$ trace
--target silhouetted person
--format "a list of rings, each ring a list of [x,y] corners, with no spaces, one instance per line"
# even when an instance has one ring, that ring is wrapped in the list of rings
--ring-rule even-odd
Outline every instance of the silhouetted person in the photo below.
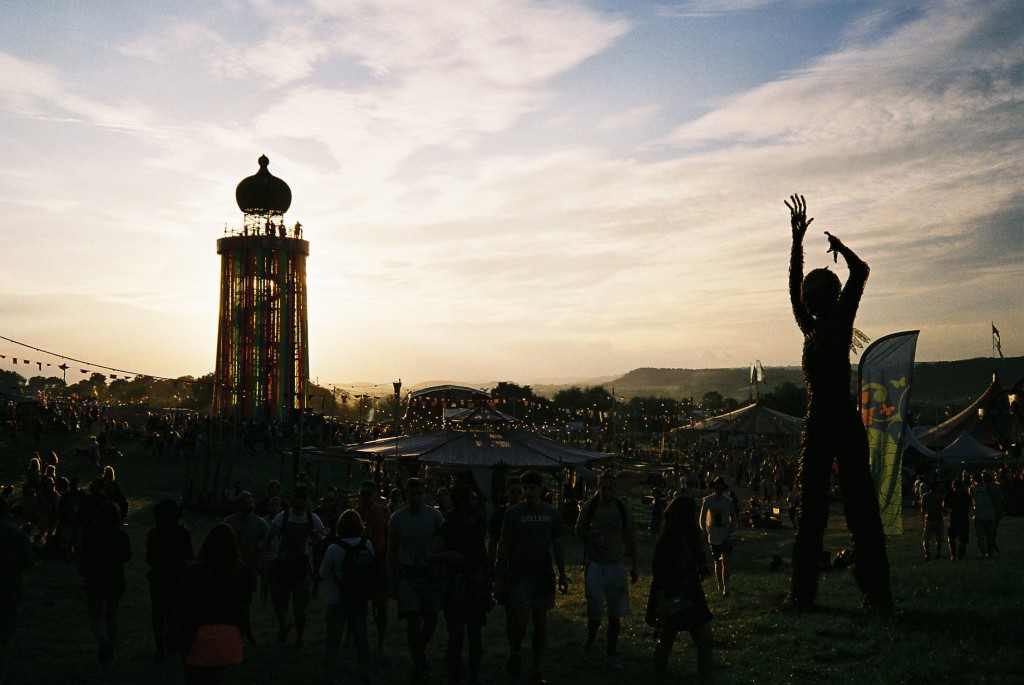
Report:
[[[652,579],[646,614],[646,622],[660,631],[654,654],[655,684],[665,684],[669,657],[677,634],[681,630],[689,631],[697,649],[698,678],[701,685],[710,685],[713,681],[713,638],[711,626],[712,615],[707,605],[701,582],[709,573],[701,530],[696,522],[696,502],[692,498],[680,496],[670,502],[665,511],[664,531],[655,545],[652,563]]]
[[[168,499],[158,503],[152,508],[156,526],[148,532],[146,546],[146,561],[150,568],[147,577],[149,581],[152,613],[152,625],[155,647],[154,661],[162,661],[167,652],[167,633],[173,611],[180,598],[185,569],[195,556],[190,532],[181,523],[181,510],[177,503]]]
[[[116,504],[108,501],[100,506],[92,526],[84,533],[79,562],[80,575],[84,578],[89,622],[98,644],[98,659],[105,665],[113,658],[117,635],[116,613],[126,585],[124,566],[132,555],[129,539],[123,528],[120,512]]]
[[[477,495],[468,485],[460,484],[451,489],[453,510],[445,514],[445,520],[435,540],[435,551],[444,563],[445,584],[442,603],[448,635],[446,654],[447,682],[451,685],[459,685],[463,669],[462,652],[465,637],[468,642],[469,685],[479,685],[479,674],[482,656],[482,632],[491,595],[490,572],[485,544],[486,526]]]
[[[841,287],[838,276],[826,269],[816,269],[803,276],[803,238],[812,219],[806,217],[806,200],[794,194],[786,204],[791,213],[792,241],[789,284],[793,313],[804,338],[802,364],[808,395],[808,405],[802,434],[797,479],[802,498],[800,526],[794,543],[791,589],[786,602],[802,610],[815,605],[824,532],[828,517],[830,476],[833,459],[837,462],[848,528],[851,532],[856,563],[854,573],[862,593],[862,606],[887,611],[892,607],[885,542],[875,489],[869,468],[869,448],[862,420],[851,399],[849,384],[851,369],[849,356],[855,333],[854,321],[869,272],[868,265],[838,239],[827,232],[830,253],[843,256],[849,269],[847,283]]]
[[[240,663],[243,657],[243,632],[249,630],[246,620],[252,589],[248,572],[240,558],[234,531],[228,524],[221,522],[212,528],[201,545],[196,561],[187,568],[183,585],[181,609],[181,620],[186,683],[191,685],[223,682],[227,667]]]
[[[9,646],[16,627],[17,608],[21,598],[22,590],[21,574],[23,570],[30,568],[34,562],[35,556],[32,550],[28,536],[21,530],[6,522],[9,507],[7,499],[0,497],[0,682],[7,682],[5,675]]]

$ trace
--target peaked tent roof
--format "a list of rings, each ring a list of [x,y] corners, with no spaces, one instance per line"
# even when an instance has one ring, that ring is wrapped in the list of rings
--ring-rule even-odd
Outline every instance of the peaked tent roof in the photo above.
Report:
[[[479,425],[483,424],[498,425],[508,425],[522,423],[520,419],[486,405],[464,409],[456,409],[446,416],[448,421],[458,423],[462,425]]]
[[[419,435],[381,439],[357,445],[350,445],[328,451],[358,457],[392,459],[398,461],[415,461],[423,464],[469,466],[494,466],[500,464],[517,468],[551,469],[584,464],[612,457],[614,455],[584,450],[559,443],[524,430],[514,430],[505,432],[441,430]]]
[[[972,404],[951,418],[919,436],[921,442],[930,448],[940,450],[952,444],[963,434],[969,434],[983,444],[989,445],[998,444],[1009,444],[994,420],[994,415],[983,419],[978,410],[988,410],[996,400],[1006,397],[997,375],[993,373],[992,380],[989,386]]]
[[[960,435],[953,443],[936,453],[935,457],[947,463],[957,463],[967,460],[984,459],[1004,455],[1000,451],[986,446],[965,432]]]
[[[709,418],[695,424],[693,428],[700,430],[735,433],[747,435],[800,435],[804,420],[766,407],[758,402],[724,414]]]

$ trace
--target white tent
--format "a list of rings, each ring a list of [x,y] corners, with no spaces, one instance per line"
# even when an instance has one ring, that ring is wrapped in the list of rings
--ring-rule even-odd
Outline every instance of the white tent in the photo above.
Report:
[[[958,463],[964,461],[987,459],[1004,455],[1000,451],[986,446],[965,432],[960,435],[953,443],[935,454],[935,458],[947,463]]]

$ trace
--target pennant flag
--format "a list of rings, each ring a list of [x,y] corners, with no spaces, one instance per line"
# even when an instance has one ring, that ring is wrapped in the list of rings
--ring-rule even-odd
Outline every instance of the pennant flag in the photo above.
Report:
[[[755,381],[760,382],[767,384],[766,380],[765,373],[760,360],[756,360],[755,365]]]
[[[754,385],[756,377],[755,364],[751,362],[749,372],[749,385]]]
[[[873,342],[863,354],[858,370],[859,405],[869,444],[869,462],[878,497],[880,515],[886,534],[902,534],[902,460],[906,434],[909,429],[906,421],[909,405],[911,382],[919,331],[915,330],[887,335]]]
[[[65,371],[70,367],[64,363],[62,363],[58,368],[62,370],[63,371]]]
[[[1001,343],[1000,334],[998,330],[995,326],[993,321],[991,328],[992,328],[993,347],[998,353],[1001,359],[1005,358],[1001,349]]]

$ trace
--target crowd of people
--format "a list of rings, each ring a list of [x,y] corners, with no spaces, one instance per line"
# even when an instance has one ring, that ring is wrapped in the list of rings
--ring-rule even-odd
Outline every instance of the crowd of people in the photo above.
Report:
[[[265,598],[278,622],[276,642],[305,646],[312,601],[324,601],[323,681],[370,678],[370,623],[378,649],[384,649],[390,605],[403,623],[412,682],[425,682],[430,671],[428,651],[442,615],[447,636],[442,668],[448,684],[480,682],[484,627],[496,604],[504,607],[508,676],[543,684],[549,613],[559,592],[568,592],[564,538],[573,534],[583,542],[586,625],[579,658],[592,663],[604,626],[604,662],[611,671],[622,667],[618,646],[622,620],[630,611],[630,588],[640,576],[636,521],[618,492],[619,479],[610,472],[600,475],[595,492],[566,490],[559,509],[539,472],[510,477],[489,518],[471,480],[452,479],[438,488],[417,476],[384,487],[371,479],[360,484],[354,504],[331,486],[318,493],[316,484],[303,472],[287,497],[276,480],[257,496],[237,487],[231,499],[235,510],[206,534],[197,552],[175,500],[156,502],[146,547],[155,661],[180,654],[188,683],[218,682],[243,656],[245,642],[256,644],[250,611],[254,598]],[[712,621],[703,582],[714,575],[720,595],[729,596],[732,537],[743,521],[738,499],[721,475],[740,479],[753,497],[795,506],[787,496],[787,461],[767,454],[708,451],[696,456],[687,471],[666,470],[651,482],[649,531],[655,541],[644,617],[657,636],[652,658],[656,683],[666,682],[669,655],[679,631],[689,631],[694,642],[700,683],[713,680]],[[35,454],[29,459],[22,482],[2,490],[3,527],[2,535],[2,658],[16,624],[21,572],[37,555],[75,562],[84,583],[86,612],[99,663],[110,664],[118,650],[118,607],[126,587],[125,566],[133,554],[124,526],[130,508],[112,466],[102,466],[86,487],[62,474],[57,454]],[[982,558],[999,555],[998,523],[1019,497],[1022,471],[1004,465],[992,471],[962,474],[946,483],[923,475],[907,487],[911,506],[921,510],[925,558],[941,557],[946,542],[951,560],[964,559],[972,529]],[[356,663],[338,663],[343,639],[355,645]]]

